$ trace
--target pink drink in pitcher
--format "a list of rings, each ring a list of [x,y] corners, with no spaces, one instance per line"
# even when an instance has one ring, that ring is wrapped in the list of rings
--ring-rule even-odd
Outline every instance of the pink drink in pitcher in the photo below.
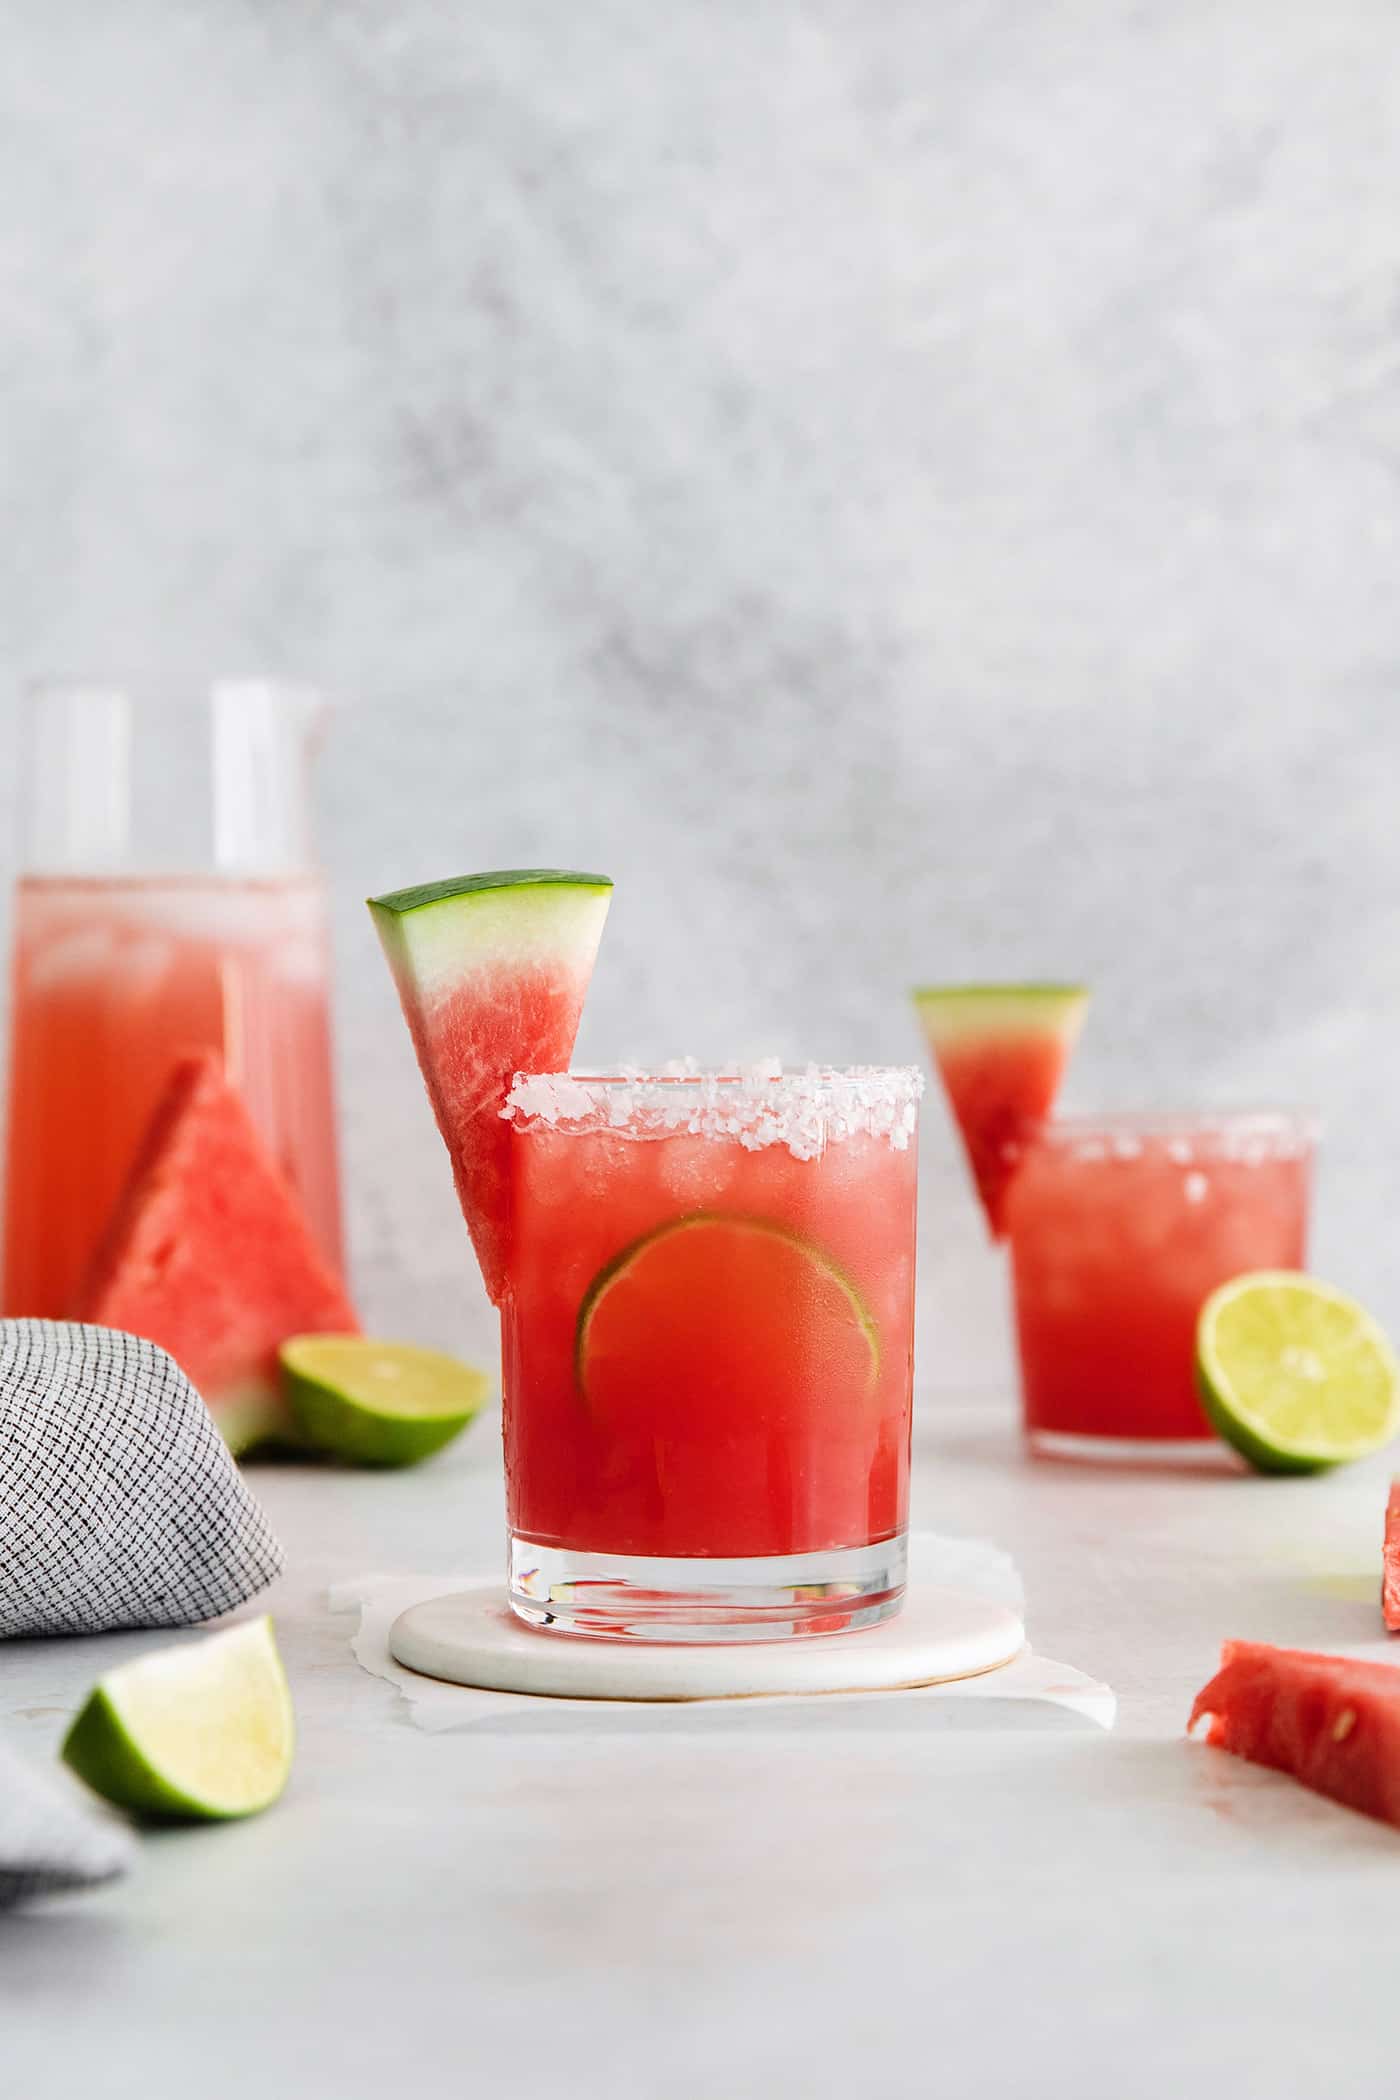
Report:
[[[311,846],[308,762],[324,707],[313,693],[263,679],[216,683],[201,704],[136,701],[119,689],[91,686],[44,688],[30,695],[18,773],[24,834],[12,932],[3,1305],[6,1316],[69,1317],[173,1064],[188,1051],[217,1051],[265,1140],[299,1195],[324,1254],[338,1270],[342,1255],[331,1060],[326,905]]]
[[[187,1049],[214,1048],[301,1199],[311,1226],[332,1265],[342,1265],[328,1004],[326,927],[320,882],[312,876],[242,880],[218,877],[29,877],[17,885],[13,945],[3,1304],[6,1315],[68,1316],[175,1057]]]

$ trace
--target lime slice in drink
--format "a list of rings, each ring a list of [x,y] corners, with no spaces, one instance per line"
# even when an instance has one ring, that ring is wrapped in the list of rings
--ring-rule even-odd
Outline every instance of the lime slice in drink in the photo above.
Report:
[[[662,1418],[679,1435],[715,1437],[799,1421],[816,1427],[824,1414],[838,1430],[876,1387],[880,1358],[878,1328],[855,1283],[819,1245],[767,1220],[700,1212],[663,1225],[623,1250],[594,1280],[581,1306],[576,1333],[576,1376],[581,1393],[600,1423],[614,1429],[648,1431]]]
[[[1260,1271],[1239,1276],[1217,1289],[1202,1307],[1197,1326],[1197,1377],[1204,1408],[1218,1432],[1261,1472],[1298,1474],[1321,1471],[1380,1449],[1400,1431],[1400,1366],[1383,1331],[1365,1310],[1347,1295],[1298,1271]]]
[[[248,1816],[269,1806],[283,1792],[293,1756],[294,1724],[290,1694],[269,1618],[261,1617],[194,1644],[159,1650],[101,1676],[71,1727],[62,1747],[63,1760],[98,1794],[137,1815],[167,1820],[220,1820]]]
[[[435,1350],[350,1336],[305,1335],[285,1342],[280,1352],[285,1388],[293,1418],[304,1437],[316,1448],[364,1465],[397,1467],[419,1462],[451,1441],[481,1409],[492,1387],[486,1374]]]

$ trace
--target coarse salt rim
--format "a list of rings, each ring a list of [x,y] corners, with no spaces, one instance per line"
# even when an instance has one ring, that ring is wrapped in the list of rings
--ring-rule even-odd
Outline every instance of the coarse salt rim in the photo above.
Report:
[[[915,1067],[808,1067],[787,1071],[774,1059],[731,1069],[700,1071],[691,1062],[673,1064],[653,1074],[626,1066],[611,1074],[517,1074],[501,1114],[522,1127],[548,1126],[573,1135],[610,1131],[627,1138],[652,1139],[684,1134],[737,1142],[751,1151],[784,1144],[799,1160],[817,1156],[830,1145],[863,1133],[889,1142],[894,1150],[906,1150],[915,1132],[924,1075]]]
[[[1231,1111],[1116,1112],[1051,1119],[1037,1134],[1037,1142],[1084,1160],[1135,1159],[1148,1152],[1164,1152],[1174,1164],[1189,1166],[1198,1160],[1222,1160],[1254,1165],[1269,1159],[1304,1158],[1313,1151],[1321,1132],[1321,1119],[1312,1111],[1288,1109]]]

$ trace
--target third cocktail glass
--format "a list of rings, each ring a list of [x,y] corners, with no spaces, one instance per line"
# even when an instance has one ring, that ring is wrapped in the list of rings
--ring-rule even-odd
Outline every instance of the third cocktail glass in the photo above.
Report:
[[[1201,1308],[1216,1287],[1249,1271],[1301,1269],[1305,1256],[1315,1119],[1291,1111],[1151,1113],[1053,1120],[1054,1099],[1089,1003],[1087,987],[1068,982],[926,986],[913,993],[915,1007],[961,1135],[992,1238],[1010,1243],[1027,1443],[1040,1456],[1177,1462],[1220,1450],[1196,1389],[1196,1328]]]

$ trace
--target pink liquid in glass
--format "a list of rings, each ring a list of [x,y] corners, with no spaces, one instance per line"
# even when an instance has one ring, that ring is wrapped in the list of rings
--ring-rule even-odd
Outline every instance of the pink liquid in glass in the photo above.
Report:
[[[7,1316],[68,1316],[175,1057],[192,1046],[218,1050],[269,1146],[296,1188],[323,1249],[339,1268],[342,1254],[328,1006],[328,954],[322,887],[314,876],[243,879],[214,876],[29,877],[18,883],[14,925],[3,1305]]]
[[[503,1314],[504,1432],[512,1607],[531,1623],[579,1634],[666,1640],[779,1638],[869,1625],[899,1609],[905,1576],[913,1349],[917,1102],[922,1083],[914,1071],[862,1069],[847,1073],[565,1076],[520,1079],[510,1097],[513,1248]]]
[[[1271,1112],[1197,1117],[1119,1117],[1049,1124],[1027,1156],[1011,1188],[1008,1212],[1026,1429],[1033,1448],[1066,1451],[1076,1443],[1178,1446],[1213,1436],[1195,1389],[1196,1316],[1215,1287],[1247,1270],[1304,1266],[1314,1134],[1310,1119]]]

